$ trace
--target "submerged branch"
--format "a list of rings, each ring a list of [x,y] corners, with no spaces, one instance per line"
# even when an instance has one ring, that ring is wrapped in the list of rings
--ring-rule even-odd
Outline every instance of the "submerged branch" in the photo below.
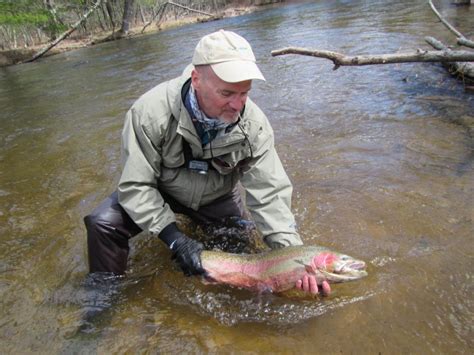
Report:
[[[469,40],[465,38],[458,38],[457,41],[458,44],[461,45],[466,46],[472,48],[474,48],[474,41]]]
[[[474,61],[474,52],[457,50],[455,51],[450,50],[438,51],[428,51],[420,50],[411,52],[375,55],[369,55],[349,56],[336,52],[324,50],[314,50],[305,48],[293,47],[282,48],[271,52],[272,56],[276,56],[290,54],[296,54],[328,59],[334,63],[336,69],[342,66],[356,66],[382,64],[387,64],[413,62],[448,62],[463,61],[467,62]]]
[[[466,77],[469,79],[474,80],[474,63],[461,63],[458,61],[451,63],[449,63],[451,67],[450,70],[453,74],[459,75],[466,79]],[[455,52],[450,49],[440,41],[432,37],[426,37],[424,40],[434,48],[444,52]],[[473,51],[469,53],[474,53]]]

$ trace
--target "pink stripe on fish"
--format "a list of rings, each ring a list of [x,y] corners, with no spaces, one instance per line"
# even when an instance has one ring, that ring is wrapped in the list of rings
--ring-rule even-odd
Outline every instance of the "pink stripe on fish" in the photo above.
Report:
[[[279,265],[284,261],[293,259],[295,256],[289,253],[289,255],[283,255],[269,259],[262,258],[254,261],[246,260],[244,256],[240,255],[235,258],[235,260],[231,260],[223,258],[214,259],[211,257],[206,258],[203,262],[203,267],[208,271],[219,272],[219,270],[225,270],[226,273],[239,272],[243,272],[250,276],[257,276],[261,274],[275,266]]]

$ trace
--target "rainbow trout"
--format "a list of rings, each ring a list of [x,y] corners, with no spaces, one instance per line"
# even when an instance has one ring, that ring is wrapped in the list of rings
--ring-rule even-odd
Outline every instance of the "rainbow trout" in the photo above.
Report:
[[[202,266],[207,272],[206,280],[212,283],[222,283],[253,290],[260,292],[268,291],[273,292],[281,292],[289,290],[295,287],[296,281],[301,279],[306,274],[315,275],[319,286],[324,280],[333,283],[355,280],[367,276],[365,262],[340,253],[335,252],[323,247],[315,246],[293,246],[256,254],[235,254],[216,251],[203,251],[201,255]]]

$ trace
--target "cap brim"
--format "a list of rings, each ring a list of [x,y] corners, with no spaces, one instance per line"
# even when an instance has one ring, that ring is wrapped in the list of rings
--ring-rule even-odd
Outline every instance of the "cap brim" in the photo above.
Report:
[[[226,82],[232,83],[245,81],[250,80],[265,80],[263,75],[255,63],[251,61],[229,61],[213,64],[211,66],[216,75],[222,80]]]

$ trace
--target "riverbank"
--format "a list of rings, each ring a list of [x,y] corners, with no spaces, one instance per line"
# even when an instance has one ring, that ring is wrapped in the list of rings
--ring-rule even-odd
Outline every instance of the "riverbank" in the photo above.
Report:
[[[153,33],[193,23],[201,22],[216,21],[225,18],[238,16],[260,10],[269,6],[275,6],[275,4],[269,4],[271,5],[255,6],[230,7],[222,10],[217,16],[210,18],[202,15],[196,16],[192,15],[178,19],[172,20],[165,20],[158,25],[154,24],[148,25],[142,33],[144,25],[134,26],[126,36],[116,39],[111,31],[96,33],[85,36],[72,35],[68,38],[62,41],[46,53],[44,57],[95,45],[113,40],[118,40],[126,38],[130,38]],[[42,44],[25,48],[12,49],[0,51],[0,67],[10,66],[21,63],[33,57],[38,51],[47,46],[47,42]]]

